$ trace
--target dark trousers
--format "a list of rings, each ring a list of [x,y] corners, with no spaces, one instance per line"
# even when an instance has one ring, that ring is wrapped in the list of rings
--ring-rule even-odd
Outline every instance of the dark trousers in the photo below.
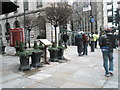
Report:
[[[91,41],[91,52],[94,52],[95,45],[95,41]]]
[[[88,53],[88,48],[87,50],[88,44],[86,43],[84,44],[83,45],[83,55],[87,55]]]
[[[97,39],[95,42],[95,48],[97,48]]]
[[[67,48],[67,42],[65,40],[64,43],[65,48]]]
[[[83,54],[81,54],[83,51],[83,49],[81,45],[77,45],[77,51],[80,56]]]

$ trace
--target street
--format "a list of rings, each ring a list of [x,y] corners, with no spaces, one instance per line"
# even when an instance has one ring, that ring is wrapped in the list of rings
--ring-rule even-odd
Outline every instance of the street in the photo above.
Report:
[[[2,58],[2,88],[118,88],[118,49],[115,49],[114,52],[114,65],[115,69],[114,71],[114,75],[109,77],[108,78],[104,76],[104,71],[102,61],[102,54],[100,49],[95,49],[95,52],[90,52],[90,47],[88,51],[88,56],[78,56],[76,46],[68,46],[68,47],[65,51],[64,55],[67,60],[65,60],[58,62],[50,62],[50,65],[44,64],[43,67],[37,69],[33,68],[32,67],[30,71],[23,71],[23,72],[18,70],[20,64],[19,63],[19,59],[17,56],[13,56],[3,55]],[[48,60],[49,58],[49,53],[48,55]]]

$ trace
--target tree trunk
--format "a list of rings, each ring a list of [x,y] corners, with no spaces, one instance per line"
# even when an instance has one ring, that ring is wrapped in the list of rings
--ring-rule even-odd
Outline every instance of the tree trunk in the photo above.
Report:
[[[56,25],[55,28],[55,48],[57,45],[57,34]]]
[[[28,32],[28,39],[29,37],[28,43],[30,49],[30,29]]]

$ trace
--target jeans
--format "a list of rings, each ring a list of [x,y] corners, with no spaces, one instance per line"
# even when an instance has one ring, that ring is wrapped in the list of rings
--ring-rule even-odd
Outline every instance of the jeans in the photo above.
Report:
[[[113,52],[103,52],[103,66],[105,70],[105,74],[109,74],[109,71],[113,71],[114,68],[113,68]],[[108,60],[109,60],[109,67],[108,67]],[[109,69],[108,68],[109,68]]]
[[[67,48],[67,42],[65,40],[64,43],[65,48]]]
[[[87,51],[88,44],[86,43],[84,44],[83,45],[83,55],[87,55],[88,53],[88,49]]]

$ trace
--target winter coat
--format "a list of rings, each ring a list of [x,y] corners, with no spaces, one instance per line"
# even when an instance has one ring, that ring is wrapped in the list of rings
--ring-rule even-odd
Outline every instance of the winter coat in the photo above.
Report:
[[[91,34],[90,40],[95,42],[97,39],[97,37],[94,33],[92,36]]]
[[[113,48],[117,48],[116,47],[115,43],[116,45],[116,39],[115,35],[111,34],[113,33],[108,33],[106,34],[101,36],[99,40],[99,44],[101,48],[107,48],[107,51],[113,52]]]
[[[83,34],[82,39],[83,37],[83,42],[84,44],[88,44],[89,40],[88,36],[85,34]]]
[[[66,41],[70,38],[69,37],[67,34],[63,34],[63,41],[66,42],[68,42]]]
[[[75,36],[75,45],[77,45],[78,47],[78,45],[82,46],[83,44],[83,40],[82,35],[79,34]]]

